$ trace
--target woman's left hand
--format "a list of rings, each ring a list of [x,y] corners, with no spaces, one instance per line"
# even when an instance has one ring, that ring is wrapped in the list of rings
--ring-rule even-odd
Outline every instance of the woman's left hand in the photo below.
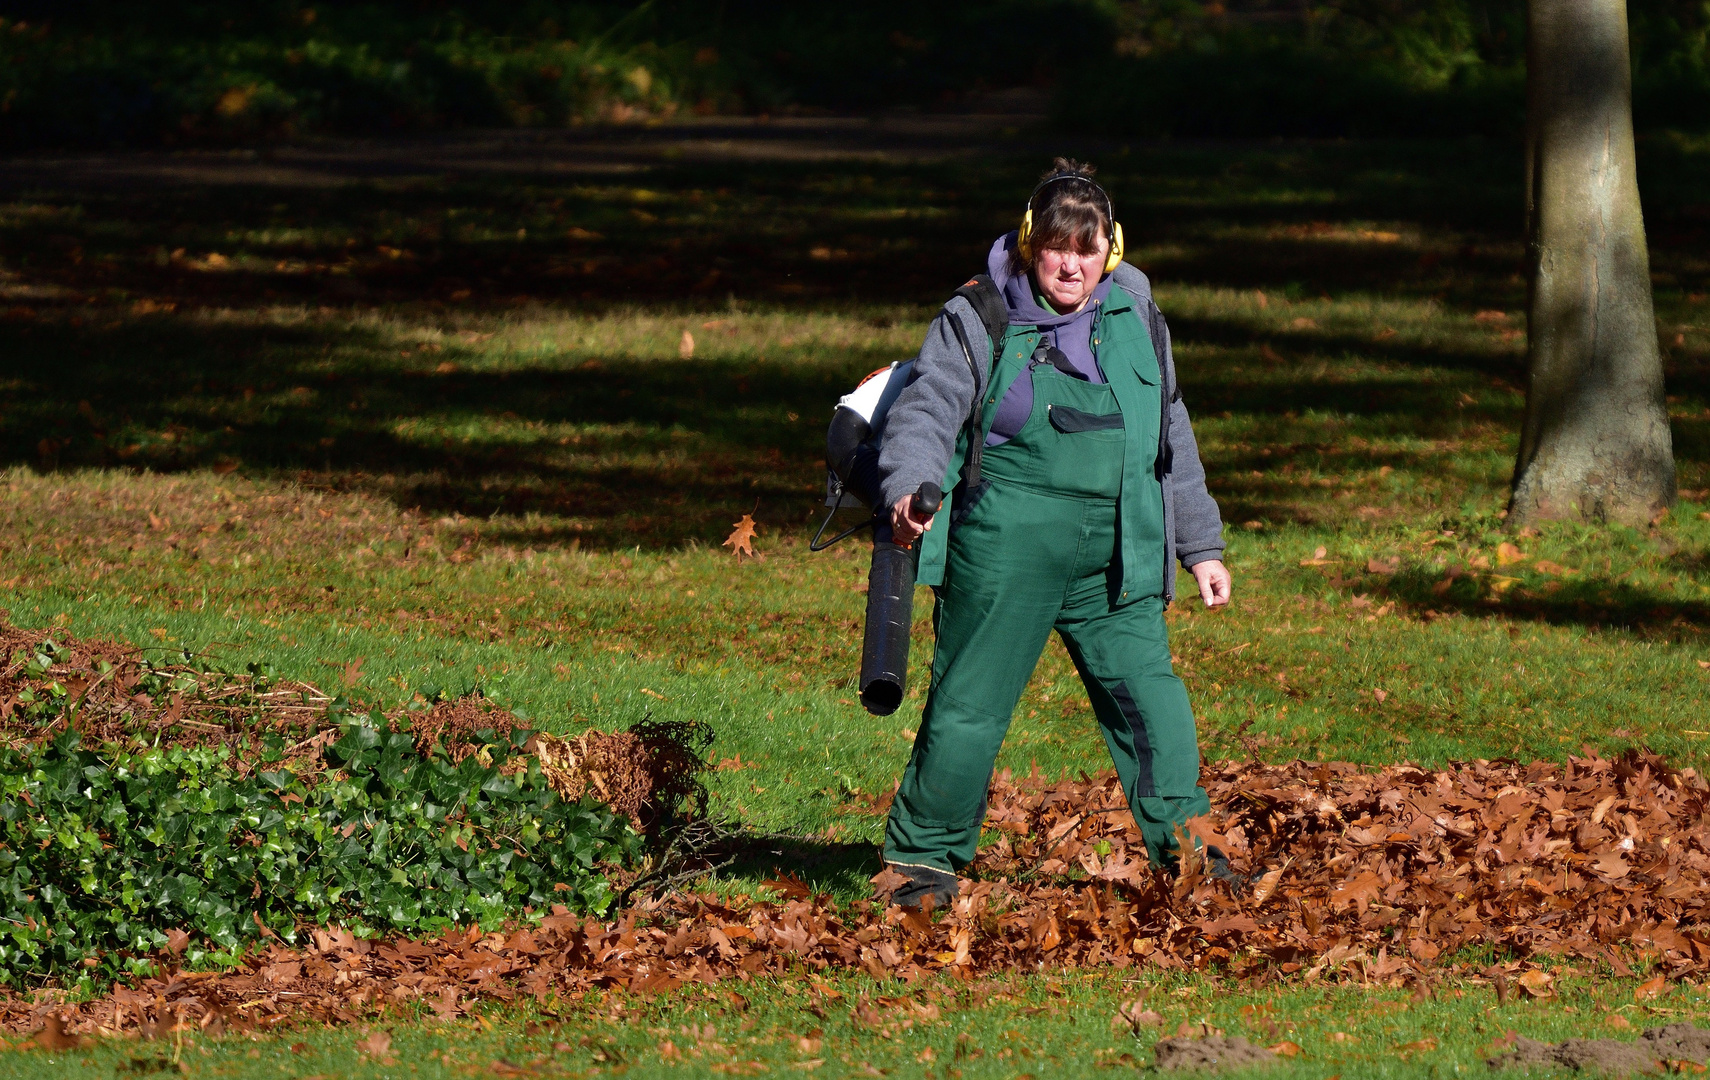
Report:
[[[1228,604],[1230,600],[1232,581],[1232,577],[1226,566],[1220,560],[1207,560],[1195,564],[1189,570],[1197,582],[1201,597],[1206,607],[1213,608]]]

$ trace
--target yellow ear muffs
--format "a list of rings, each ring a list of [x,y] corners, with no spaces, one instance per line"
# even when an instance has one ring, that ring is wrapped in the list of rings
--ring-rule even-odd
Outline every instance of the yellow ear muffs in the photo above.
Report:
[[[1042,181],[1028,198],[1028,213],[1021,215],[1021,226],[1016,231],[1016,249],[1029,264],[1033,259],[1033,198],[1049,183],[1058,179],[1087,179],[1073,174],[1058,174]],[[1122,225],[1110,204],[1110,196],[1105,194],[1105,188],[1093,185],[1105,199],[1106,220],[1110,220],[1110,255],[1105,255],[1105,273],[1110,273],[1122,264]]]
[[[1119,222],[1112,221],[1112,229],[1110,249],[1103,268],[1104,275],[1113,272],[1123,259],[1125,249],[1123,229]],[[1031,242],[1032,211],[1029,205],[1018,229],[1017,248],[1023,260],[1031,264],[1033,257]]]

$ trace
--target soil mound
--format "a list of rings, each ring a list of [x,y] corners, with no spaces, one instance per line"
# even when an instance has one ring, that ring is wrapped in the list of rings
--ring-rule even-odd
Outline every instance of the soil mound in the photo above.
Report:
[[[1486,1061],[1494,1069],[1525,1067],[1563,1067],[1580,1071],[1617,1076],[1678,1071],[1680,1061],[1702,1066],[1710,1057],[1710,1032],[1689,1023],[1678,1023],[1645,1031],[1635,1043],[1611,1039],[1570,1039],[1554,1045],[1520,1037],[1511,1048]]]
[[[1665,1060],[1689,1060],[1700,1064],[1710,1061],[1710,1030],[1702,1029],[1693,1024],[1683,1022],[1646,1030],[1640,1039]]]
[[[1522,1068],[1564,1068],[1618,1076],[1661,1072],[1660,1062],[1657,1057],[1639,1044],[1609,1039],[1592,1039],[1574,1038],[1554,1045],[1520,1037],[1510,1049],[1489,1059],[1486,1063],[1493,1069]]]
[[[1214,1071],[1219,1069],[1248,1067],[1274,1063],[1277,1059],[1273,1052],[1263,1047],[1249,1043],[1244,1037],[1211,1035],[1204,1038],[1173,1037],[1160,1040],[1154,1047],[1157,1068],[1161,1071],[1186,1070]]]

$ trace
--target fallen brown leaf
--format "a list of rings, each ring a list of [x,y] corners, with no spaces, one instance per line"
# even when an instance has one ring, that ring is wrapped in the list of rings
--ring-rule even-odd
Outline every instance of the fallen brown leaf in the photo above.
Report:
[[[33,1043],[42,1050],[59,1051],[74,1049],[82,1045],[83,1039],[79,1036],[67,1032],[62,1018],[57,1014],[50,1013],[44,1019],[43,1026],[33,1037]]]
[[[744,555],[756,557],[752,544],[757,532],[757,524],[751,515],[745,513],[740,520],[734,524],[733,530],[721,546],[731,547],[739,562]]]
[[[1552,974],[1538,969],[1532,969],[1521,974],[1517,981],[1526,992],[1536,998],[1547,998],[1554,995],[1553,985],[1555,978]]]

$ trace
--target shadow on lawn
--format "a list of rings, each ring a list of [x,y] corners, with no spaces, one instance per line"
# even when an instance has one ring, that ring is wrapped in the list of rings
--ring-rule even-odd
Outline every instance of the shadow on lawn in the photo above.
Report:
[[[879,845],[868,842],[836,842],[816,838],[757,833],[737,827],[704,855],[714,864],[724,864],[719,873],[737,879],[759,880],[797,878],[816,890],[825,890],[848,896],[864,896],[872,891],[868,880],[882,868],[882,854]]]
[[[736,517],[762,506],[768,522],[805,522],[820,480],[824,416],[858,376],[894,358],[876,349],[852,349],[819,363],[753,359],[646,359],[555,355],[494,369],[467,345],[398,357],[398,346],[370,327],[314,321],[295,326],[149,317],[106,327],[42,323],[14,328],[0,362],[0,379],[19,387],[0,423],[0,460],[44,467],[236,468],[373,494],[435,514],[544,516],[520,541],[538,546],[574,540],[595,548],[719,541]],[[1236,515],[1310,519],[1319,496],[1290,482],[1290,469],[1357,474],[1381,468],[1437,470],[1453,450],[1400,454],[1347,437],[1350,422],[1430,441],[1450,439],[1471,423],[1515,425],[1519,414],[1508,402],[1470,407],[1458,401],[1463,381],[1421,374],[1322,382],[1292,378],[1288,364],[1201,379],[1187,389],[1197,414],[1239,413],[1262,442],[1209,460],[1214,485]],[[1297,417],[1313,409],[1332,417],[1315,426]],[[1421,356],[1407,367],[1442,367]],[[1289,430],[1260,431],[1271,420]]]
[[[1506,620],[1629,630],[1649,638],[1666,640],[1701,639],[1710,634],[1710,603],[1682,600],[1600,574],[1523,582],[1504,593],[1493,593],[1478,578],[1462,578],[1440,592],[1441,577],[1406,570],[1372,586],[1371,596],[1395,600],[1418,611],[1456,612],[1471,615],[1496,616]],[[1702,567],[1710,557],[1701,553],[1687,557]]]
[[[769,522],[803,522],[815,503],[825,416],[857,376],[899,357],[857,344],[832,357],[686,361],[559,353],[499,367],[453,334],[438,352],[413,351],[363,314],[455,330],[469,320],[544,311],[684,311],[686,325],[735,303],[872,318],[872,305],[934,305],[982,259],[1042,162],[1010,159],[949,166],[879,166],[869,162],[705,164],[594,178],[517,172],[477,182],[405,177],[334,188],[196,187],[37,194],[0,206],[0,388],[0,464],[242,469],[379,494],[409,508],[474,517],[539,514],[548,519],[526,542],[609,548],[716,541],[759,501]],[[1348,145],[1100,151],[1134,243],[1162,243],[1159,279],[1312,294],[1332,287],[1403,296],[1436,295],[1469,308],[1516,302],[1500,258],[1461,250],[1429,264],[1399,243],[1326,243],[1312,238],[1321,218],[1408,219],[1425,232],[1474,232],[1504,244],[1508,201],[1518,184],[1507,146]],[[1327,329],[1275,339],[1239,319],[1174,319],[1177,340],[1242,349],[1276,339],[1284,362],[1183,374],[1191,406],[1202,416],[1230,411],[1267,439],[1266,426],[1313,410],[1366,419],[1426,439],[1449,439],[1470,423],[1516,427],[1517,364],[1505,355],[1412,347]],[[1296,463],[1324,470],[1437,469],[1441,463],[1363,450],[1328,427],[1324,435],[1208,462],[1234,513],[1300,518],[1313,493],[1248,476]],[[1352,352],[1403,370],[1386,378],[1313,381],[1297,365]],[[1494,376],[1505,401],[1466,405],[1458,396]],[[1217,240],[1224,225],[1275,225],[1262,239]],[[244,315],[255,307],[301,308],[311,314],[299,323]],[[1703,438],[1686,437],[1678,449],[1703,456]]]

